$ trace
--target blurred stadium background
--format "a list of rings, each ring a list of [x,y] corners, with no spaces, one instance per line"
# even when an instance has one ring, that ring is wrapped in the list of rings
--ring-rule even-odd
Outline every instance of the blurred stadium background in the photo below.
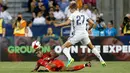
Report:
[[[17,17],[18,13],[21,13],[23,18],[26,22],[30,23],[31,25],[28,27],[30,27],[33,34],[29,36],[40,36],[46,34],[47,29],[48,27],[52,27],[54,31],[54,33],[61,36],[63,32],[63,35],[68,35],[69,31],[66,26],[63,29],[59,30],[57,30],[61,28],[57,28],[53,27],[53,22],[59,21],[57,22],[62,22],[67,19],[67,18],[69,15],[70,14],[68,9],[66,8],[72,3],[70,2],[74,0],[63,0],[63,3],[62,0],[33,0],[3,0],[3,1],[1,0],[1,13],[0,17],[4,19],[6,26],[5,28],[9,30],[6,30],[6,36],[13,36],[13,28],[16,28],[12,26],[15,21]],[[127,33],[123,32],[124,29],[123,26],[124,17],[126,17],[130,18],[129,11],[130,6],[129,4],[129,0],[79,0],[79,6],[83,6],[83,9],[82,7],[81,12],[85,13],[96,22],[97,19],[98,21],[97,17],[99,17],[102,19],[98,19],[105,23],[105,25],[104,27],[100,27],[104,29],[108,27],[107,23],[108,24],[111,21],[117,32],[117,33],[114,34],[114,36],[119,35],[117,36],[121,36]],[[103,32],[102,32],[98,26],[94,28],[93,29],[91,35],[94,36],[112,36],[110,35],[106,35],[103,30]],[[40,11],[42,16],[38,16],[38,14]],[[59,12],[56,12],[57,9],[60,9]],[[50,16],[52,13],[52,18],[50,18]],[[4,8],[4,12],[3,10],[2,12],[2,8]],[[57,15],[61,14],[60,15],[60,16]],[[41,19],[42,21],[42,22],[40,21]],[[39,28],[38,30],[36,29]],[[99,28],[99,30],[97,29]],[[129,34],[128,32],[127,34]],[[83,2],[80,2],[81,1]],[[6,6],[8,7],[5,7]],[[38,18],[39,17],[39,20]],[[40,28],[41,27],[43,28]],[[36,30],[38,31],[35,31]],[[42,33],[39,33],[40,32]],[[96,33],[98,34],[95,34]]]
[[[32,53],[33,51],[31,47],[30,48],[32,41],[36,40],[40,41],[43,47],[43,52],[46,52],[46,50],[54,49],[53,46],[60,45],[62,45],[67,39],[69,35],[70,30],[70,26],[59,27],[55,27],[52,23],[60,23],[65,21],[71,13],[69,13],[69,9],[66,8],[74,1],[77,2],[78,5],[81,11],[82,12],[89,16],[95,23],[94,27],[93,28],[89,33],[92,41],[94,45],[96,45],[100,46],[101,50],[101,54],[103,57],[107,62],[108,66],[104,68],[99,63],[96,57],[91,53],[87,53],[88,51],[86,47],[85,53],[81,53],[82,50],[79,47],[78,53],[72,53],[72,56],[76,59],[74,60],[78,61],[73,64],[78,64],[87,62],[88,61],[92,61],[92,68],[86,68],[83,70],[77,72],[84,73],[84,72],[93,73],[129,73],[130,63],[129,65],[130,57],[130,4],[130,0],[76,0],[23,0],[0,0],[0,73],[29,73],[34,67],[36,63],[34,62],[38,60],[38,58]],[[109,53],[104,53],[103,50],[106,45],[110,46],[108,45],[120,46],[121,51],[118,46],[114,50],[118,49],[119,51],[116,53],[113,52]],[[21,28],[22,26],[25,32],[21,33],[21,31],[17,34],[14,29]],[[66,60],[65,56],[61,54],[58,58],[64,61],[66,61]],[[18,18],[19,15],[21,18],[21,23],[19,24],[17,23],[19,19]],[[125,49],[127,53],[122,53],[123,49]],[[77,43],[76,46],[81,46],[81,43]],[[21,25],[21,27],[19,26],[17,25]],[[113,30],[109,29],[113,28]],[[111,49],[109,46],[109,50]],[[4,19],[4,24],[3,22]]]

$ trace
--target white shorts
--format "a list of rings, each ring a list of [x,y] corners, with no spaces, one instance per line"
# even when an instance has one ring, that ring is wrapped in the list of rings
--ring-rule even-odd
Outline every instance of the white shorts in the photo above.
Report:
[[[80,42],[84,45],[86,45],[90,43],[90,41],[89,37],[88,32],[78,32],[72,36],[68,38],[68,42],[69,42],[73,45],[74,45],[79,42]]]

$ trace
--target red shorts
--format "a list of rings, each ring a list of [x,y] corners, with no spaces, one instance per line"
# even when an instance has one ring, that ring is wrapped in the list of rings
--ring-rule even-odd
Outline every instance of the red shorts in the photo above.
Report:
[[[47,64],[46,69],[50,70],[51,71],[59,71],[65,66],[63,61],[56,59],[51,62],[51,63],[56,65],[56,67],[52,68],[48,65]]]

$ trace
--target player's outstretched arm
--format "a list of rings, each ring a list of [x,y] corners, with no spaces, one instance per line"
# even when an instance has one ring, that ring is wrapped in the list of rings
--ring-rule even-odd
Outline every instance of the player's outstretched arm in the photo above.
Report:
[[[51,55],[50,59],[53,59],[58,57],[59,56],[53,49],[50,53]]]
[[[68,25],[72,22],[71,21],[69,18],[68,20],[64,22],[59,24],[55,24],[54,22],[54,25],[55,27],[59,27]]]
[[[35,69],[34,69],[30,72],[36,72],[39,68],[41,66],[37,65],[36,64]]]
[[[89,29],[90,31],[93,27],[94,23],[91,19],[88,19],[89,25],[90,26]]]

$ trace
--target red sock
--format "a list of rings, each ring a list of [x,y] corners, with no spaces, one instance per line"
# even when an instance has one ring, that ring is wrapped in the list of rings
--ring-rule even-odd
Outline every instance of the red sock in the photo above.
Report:
[[[78,65],[73,67],[75,71],[80,70],[84,68],[85,68],[84,64],[80,65]]]

